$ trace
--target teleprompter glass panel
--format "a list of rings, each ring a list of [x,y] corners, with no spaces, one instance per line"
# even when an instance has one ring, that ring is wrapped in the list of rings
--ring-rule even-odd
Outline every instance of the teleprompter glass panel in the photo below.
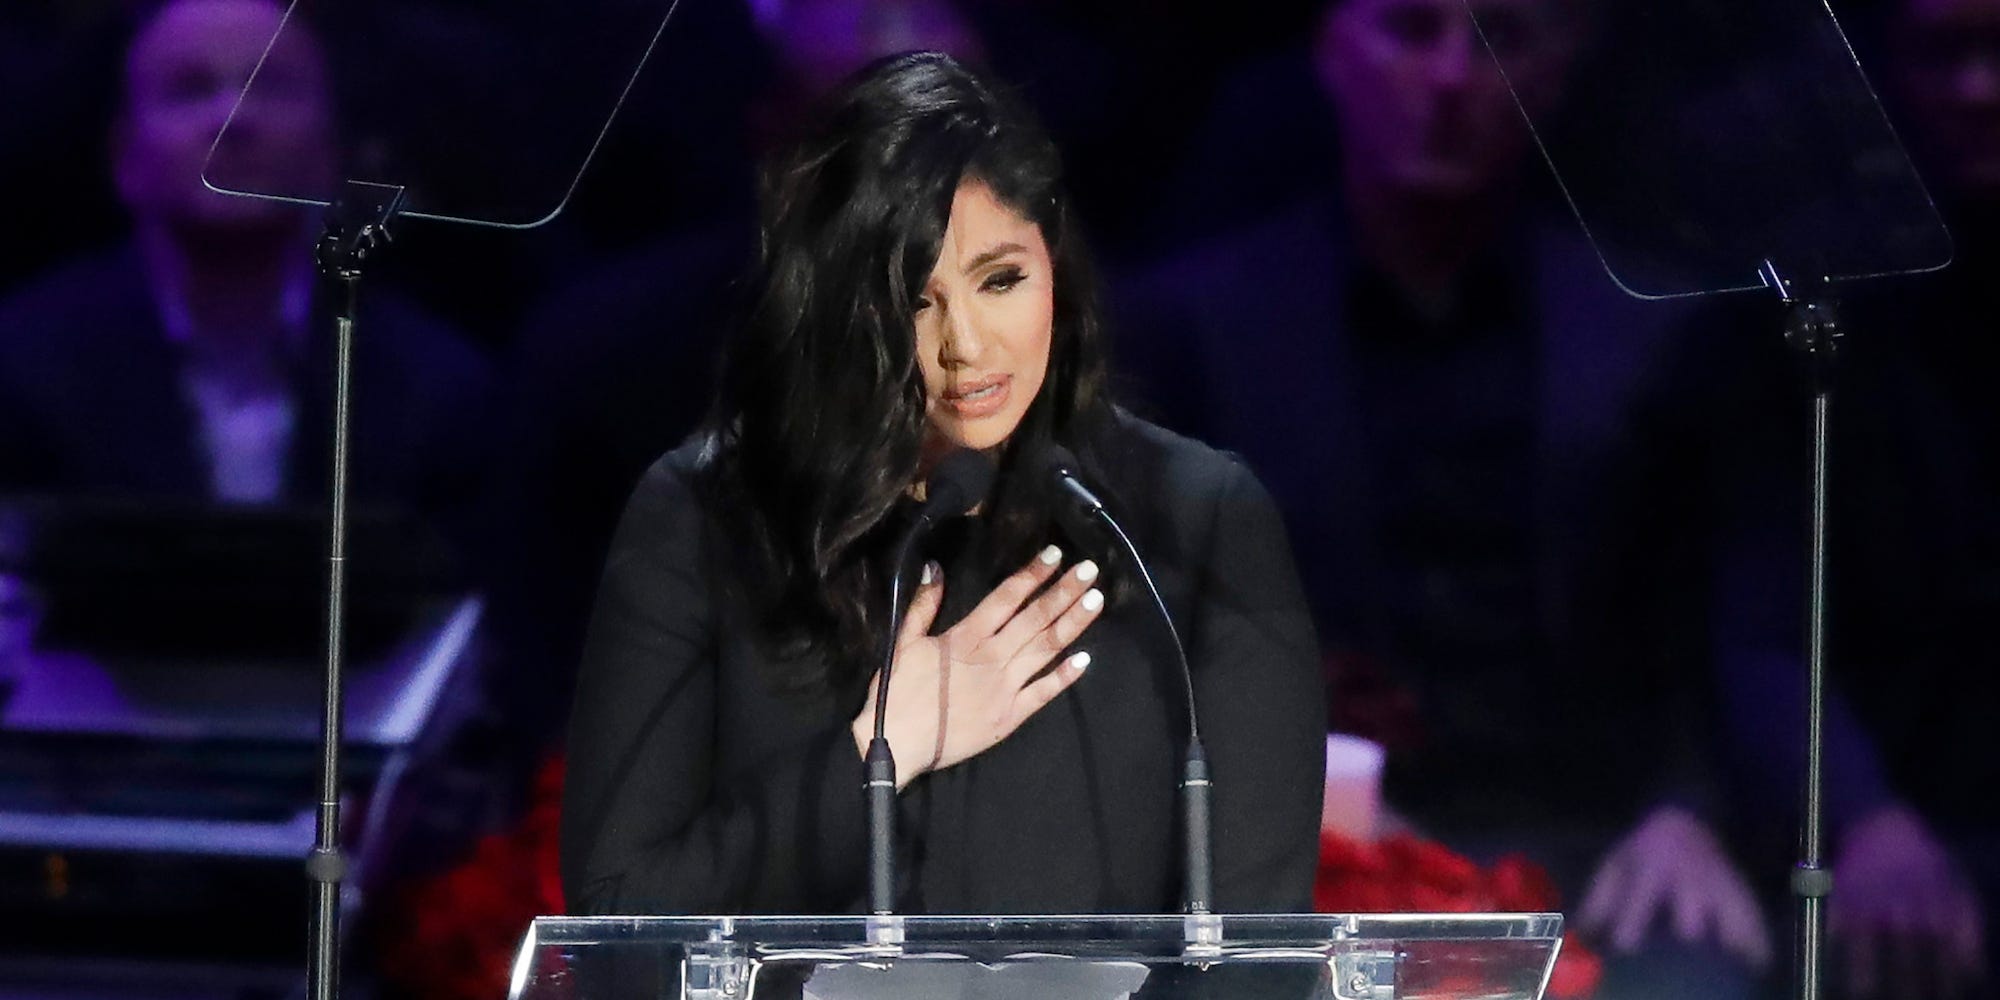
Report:
[[[1565,2],[1561,0],[1465,0],[1466,7],[1605,267],[1625,290],[1640,297],[1670,297],[1766,287],[1762,274],[1773,269],[1789,282],[1832,282],[1941,268],[1951,261],[1951,238],[1829,7],[1818,0],[1713,0]]]

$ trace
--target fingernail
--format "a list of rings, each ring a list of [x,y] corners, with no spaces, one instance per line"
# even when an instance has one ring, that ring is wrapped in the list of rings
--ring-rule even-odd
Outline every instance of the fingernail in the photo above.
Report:
[[[1054,545],[1050,545],[1039,553],[1039,559],[1044,565],[1054,566],[1060,562],[1062,555],[1060,548]]]
[[[1075,670],[1081,672],[1091,663],[1091,655],[1087,652],[1078,652],[1069,658],[1068,665]]]
[[[935,562],[926,562],[922,568],[920,582],[921,585],[928,585],[933,582],[937,574]]]
[[[1086,592],[1081,601],[1083,607],[1088,611],[1096,612],[1104,605],[1104,596],[1100,590],[1094,588]]]
[[[1096,563],[1088,560],[1076,566],[1075,575],[1079,581],[1086,582],[1094,580],[1099,574],[1099,569]]]

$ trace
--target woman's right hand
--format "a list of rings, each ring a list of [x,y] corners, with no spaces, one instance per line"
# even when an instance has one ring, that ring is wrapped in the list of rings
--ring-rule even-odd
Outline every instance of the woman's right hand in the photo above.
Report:
[[[1080,562],[1043,590],[1062,564],[1062,552],[1052,545],[994,589],[962,621],[937,636],[929,634],[943,599],[943,574],[931,564],[906,613],[896,644],[889,686],[885,732],[896,762],[898,790],[921,773],[946,768],[990,749],[1081,677],[1091,657],[1080,651],[1051,668],[1051,664],[1099,616],[1105,595],[1092,585],[1099,573],[1095,562]],[[875,726],[876,686],[871,682],[867,703],[851,727],[858,750],[865,756]]]

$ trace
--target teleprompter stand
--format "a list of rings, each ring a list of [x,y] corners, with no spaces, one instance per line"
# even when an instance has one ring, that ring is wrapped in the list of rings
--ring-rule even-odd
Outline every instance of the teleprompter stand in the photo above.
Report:
[[[1692,300],[1731,292],[1777,294],[1785,307],[1783,337],[1808,371],[1812,408],[1809,533],[1803,666],[1805,767],[1800,777],[1799,856],[1789,881],[1797,902],[1796,983],[1799,1000],[1818,1000],[1823,993],[1827,898],[1834,887],[1824,863],[1823,776],[1828,567],[1828,457],[1835,360],[1843,336],[1833,292],[1842,283],[1937,270],[1952,260],[1951,238],[1832,12],[1821,0],[1684,0],[1671,4],[1625,5],[1600,38],[1584,38],[1579,24],[1543,23],[1530,38],[1511,33],[1509,46],[1488,45],[1598,262],[1622,290],[1641,300]],[[1555,121],[1544,93],[1517,86],[1563,61],[1566,47],[1593,43],[1614,49],[1587,87],[1574,88],[1562,113],[1590,127],[1567,127]],[[1466,11],[1485,38],[1484,11],[1468,2]],[[1633,341],[1632,358],[1644,358],[1651,346]]]
[[[1806,631],[1805,765],[1801,780],[1798,857],[1789,885],[1795,900],[1796,963],[1795,982],[1798,1000],[1818,1000],[1823,995],[1827,920],[1826,904],[1833,887],[1832,873],[1823,865],[1824,829],[1823,766],[1828,557],[1829,455],[1833,385],[1840,340],[1844,335],[1833,299],[1824,286],[1814,290],[1819,294],[1802,297],[1768,260],[1763,275],[1785,304],[1784,338],[1808,373],[1812,413],[1810,485],[1808,596]]]
[[[322,276],[336,287],[334,394],[329,492],[325,651],[320,777],[314,844],[305,864],[311,890],[307,983],[309,1000],[335,1000],[339,994],[341,888],[349,867],[340,843],[340,800],[344,673],[345,569],[348,519],[352,349],[364,266],[390,239],[390,226],[406,195],[402,187],[351,181],[325,214],[324,231],[314,253]]]
[[[555,9],[530,8],[492,22],[483,75],[499,70],[534,74],[533,95],[506,108],[506,128],[455,128],[451,155],[423,155],[441,110],[425,103],[454,64],[425,47],[374,46],[376,39],[398,27],[396,5],[386,5],[378,22],[335,0],[289,0],[280,23],[217,137],[202,170],[203,184],[216,193],[325,209],[325,228],[315,250],[319,269],[336,291],[335,379],[325,627],[326,669],[316,836],[305,866],[311,890],[308,990],[310,1000],[337,1000],[340,988],[342,885],[350,867],[340,844],[340,792],[351,367],[361,283],[367,265],[382,252],[397,219],[422,219],[499,230],[528,230],[547,224],[563,212],[668,27],[678,0],[574,0]],[[397,103],[354,111],[352,131],[368,131],[375,155],[366,158],[394,176],[356,178],[344,168],[328,171],[318,157],[269,158],[221,155],[234,128],[256,132],[278,114],[303,113],[292,89],[323,74],[324,43],[338,36],[366,46],[371,75]],[[355,29],[344,33],[310,31],[334,23]],[[345,175],[350,178],[329,191],[328,183]],[[309,120],[297,131],[314,132]]]

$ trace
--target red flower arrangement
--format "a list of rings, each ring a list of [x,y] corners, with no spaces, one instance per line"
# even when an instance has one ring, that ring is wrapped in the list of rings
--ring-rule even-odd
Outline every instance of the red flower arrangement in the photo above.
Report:
[[[1321,912],[1363,913],[1380,912],[1458,913],[1489,912],[1540,912],[1553,910],[1559,905],[1559,892],[1542,867],[1518,855],[1504,856],[1487,871],[1443,846],[1402,833],[1369,844],[1324,830],[1314,892],[1314,907]],[[1546,994],[1556,1000],[1582,1000],[1594,991],[1602,975],[1602,961],[1567,933]]]
[[[558,755],[545,763],[535,779],[531,810],[513,830],[482,836],[466,862],[392,895],[385,909],[390,915],[378,931],[380,973],[391,994],[438,1000],[495,1000],[506,995],[515,954],[533,918],[563,912],[557,852],[563,761]]]

